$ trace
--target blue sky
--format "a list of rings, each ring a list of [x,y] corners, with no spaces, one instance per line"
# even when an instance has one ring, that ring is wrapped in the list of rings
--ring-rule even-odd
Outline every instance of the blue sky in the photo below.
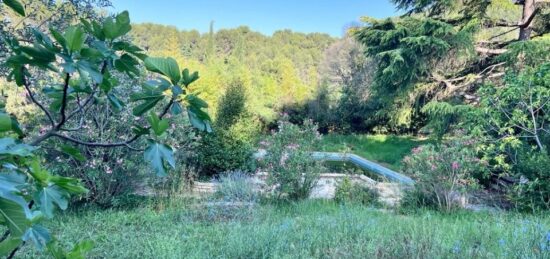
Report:
[[[369,16],[380,18],[396,15],[394,7],[388,0],[112,0],[114,8],[113,12],[128,10],[132,21],[137,23],[146,22],[151,22],[168,25],[173,25],[181,29],[196,29],[202,32],[208,31],[210,20],[215,22],[215,29],[232,28],[242,25],[249,26],[252,30],[259,31],[270,36],[275,30],[286,29],[302,32],[320,32],[327,33],[333,36],[341,36],[344,26],[358,20],[362,16]]]

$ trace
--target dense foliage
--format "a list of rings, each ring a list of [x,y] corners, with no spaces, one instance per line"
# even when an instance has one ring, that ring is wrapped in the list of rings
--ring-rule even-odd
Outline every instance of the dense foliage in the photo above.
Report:
[[[476,187],[477,183],[475,176],[483,172],[485,167],[481,161],[477,158],[472,146],[471,141],[456,141],[440,146],[426,145],[413,149],[413,154],[404,158],[404,164],[405,172],[410,175],[415,179],[414,189],[409,191],[408,196],[405,200],[404,206],[419,207],[433,207],[448,212],[467,204],[468,200],[467,193],[471,191]]]
[[[2,224],[9,228],[2,237],[2,254],[12,257],[22,242],[31,240],[40,250],[48,244],[50,253],[56,257],[63,256],[46,230],[37,224],[43,217],[52,218],[54,207],[67,208],[69,195],[82,193],[86,191],[77,179],[52,175],[41,168],[37,159],[27,159],[37,147],[44,145],[52,138],[87,148],[109,148],[124,147],[140,150],[130,145],[143,136],[148,136],[143,158],[159,176],[166,175],[166,167],[175,167],[173,149],[160,141],[171,123],[167,115],[177,116],[185,111],[191,124],[200,129],[210,131],[209,117],[202,109],[207,107],[206,103],[191,92],[188,86],[199,78],[198,73],[190,73],[188,69],[181,70],[174,59],[147,57],[140,48],[125,40],[125,36],[131,29],[128,12],[123,12],[114,17],[108,17],[101,22],[81,20],[80,24],[67,27],[63,33],[51,26],[46,34],[38,28],[31,29],[33,35],[32,40],[22,40],[7,32],[0,35],[8,50],[5,66],[9,71],[8,79],[24,89],[31,102],[38,107],[45,117],[45,123],[31,141],[19,125],[15,117],[2,113],[2,131],[14,131],[19,140],[9,137],[3,139],[3,167],[7,170],[1,198],[4,202],[1,207],[3,219]],[[95,134],[79,135],[73,132],[84,132],[93,126],[100,135],[105,130],[95,116],[99,113],[108,113],[107,119],[127,110],[126,102],[139,103],[130,107],[134,122],[131,137],[122,141],[119,136],[106,142],[93,138]],[[139,78],[143,70],[140,64],[148,70],[163,77],[142,83],[141,89],[134,89],[127,100],[118,95],[119,80],[124,74],[131,78]],[[77,146],[62,145],[57,147],[63,153],[79,161],[87,160],[81,152]],[[21,15],[25,14],[20,3],[16,1],[7,1],[7,5]],[[158,113],[154,110],[158,103],[164,106]]]
[[[475,240],[460,240],[473,248],[469,250],[447,237],[434,243],[432,234],[440,231],[425,226],[375,242],[365,227],[381,230],[353,214],[358,205],[377,205],[379,193],[346,177],[335,189],[335,197],[343,214],[328,220],[345,219],[344,223],[325,222],[322,216],[306,222],[288,217],[281,222],[255,214],[256,209],[272,213],[280,207],[262,196],[295,201],[308,198],[326,166],[312,157],[312,151],[353,152],[412,177],[416,183],[406,192],[402,205],[450,212],[465,206],[472,195],[498,195],[497,204],[513,205],[517,210],[537,212],[550,209],[550,114],[550,5],[549,1],[392,0],[404,15],[383,19],[366,18],[340,39],[317,33],[304,34],[285,30],[266,36],[245,27],[215,31],[213,22],[208,33],[182,31],[170,26],[131,23],[128,12],[110,15],[103,8],[110,5],[108,0],[35,1],[3,0],[0,6],[0,224],[4,231],[0,239],[0,256],[12,257],[19,251],[32,254],[24,245],[29,243],[57,258],[83,258],[85,251],[101,257],[111,244],[94,250],[92,241],[57,239],[44,226],[50,226],[56,210],[66,210],[71,202],[124,208],[131,203],[127,197],[137,194],[150,196],[158,213],[145,220],[139,214],[122,224],[115,218],[114,226],[125,228],[137,222],[155,238],[144,222],[155,224],[161,214],[164,232],[167,219],[175,219],[176,236],[191,240],[197,236],[210,238],[211,243],[197,248],[211,256],[248,257],[280,256],[302,244],[298,256],[346,257],[348,248],[362,255],[392,257],[484,255],[545,257],[550,251],[550,235],[543,225],[520,224],[531,228],[517,246],[505,244],[521,234],[496,228],[490,231],[509,235],[498,240],[475,231]],[[217,189],[212,196],[174,212],[162,213],[177,203],[188,205],[185,197],[196,179],[213,180]],[[217,232],[217,221],[231,222],[226,229],[237,231],[237,238],[228,240]],[[302,230],[302,226],[344,230],[329,236]],[[190,238],[186,233],[195,229],[216,234],[213,239],[202,232]],[[229,244],[243,249],[220,250],[212,244]],[[251,220],[266,233],[257,233],[244,220]],[[422,134],[387,137],[386,132]],[[168,247],[153,239],[146,247]],[[266,177],[265,188],[260,191],[258,178]],[[129,240],[127,234],[111,235],[116,239]],[[72,233],[61,223],[59,233]],[[427,237],[414,244],[419,232]],[[281,240],[291,242],[271,250]],[[154,256],[171,255],[172,251],[162,251]],[[344,246],[326,248],[326,242]],[[82,223],[76,223],[75,231],[81,231]],[[243,235],[242,228],[256,236]],[[151,177],[151,171],[164,178]],[[374,132],[379,135],[355,135]],[[181,227],[183,221],[192,227]],[[262,251],[253,244],[265,246]]]
[[[275,32],[272,36],[265,36],[246,27],[240,27],[233,29],[222,29],[215,32],[213,23],[209,33],[201,34],[197,31],[181,31],[174,27],[154,24],[136,24],[131,33],[134,44],[145,47],[150,55],[169,56],[175,58],[180,64],[202,72],[202,79],[194,85],[193,89],[201,92],[203,98],[215,109],[210,109],[209,113],[216,119],[216,108],[224,91],[236,80],[241,82],[242,86],[249,95],[248,105],[252,114],[260,118],[266,123],[273,122],[277,117],[278,109],[287,104],[302,103],[315,95],[320,76],[317,70],[325,48],[336,40],[325,34],[316,33],[306,34],[284,30]]]
[[[544,15],[537,15],[548,10],[547,4],[533,1],[518,1],[516,6],[510,1],[464,1],[460,2],[444,1],[394,1],[400,9],[407,11],[405,16],[380,20],[365,17],[366,26],[357,29],[354,33],[358,41],[365,45],[367,55],[376,61],[373,85],[374,101],[381,103],[374,113],[381,116],[380,124],[389,123],[389,127],[403,127],[417,129],[425,124],[422,107],[430,101],[446,100],[456,103],[476,101],[475,92],[484,80],[496,80],[502,76],[505,65],[514,66],[524,56],[513,56],[518,48],[532,53],[536,50],[548,49],[549,43],[544,40],[548,28],[534,25],[544,21]],[[505,63],[501,62],[507,55],[510,59]],[[534,55],[525,59],[545,57]]]
[[[232,83],[227,87],[226,91],[219,101],[217,111],[217,117],[213,125],[214,134],[204,134],[200,142],[199,165],[203,176],[210,176],[222,172],[240,169],[251,172],[254,168],[251,158],[255,151],[254,147],[257,136],[260,132],[260,124],[252,114],[247,105],[248,95],[242,83],[238,81]]]
[[[550,101],[550,64],[546,63],[534,68],[526,68],[518,74],[512,72],[506,77],[502,86],[488,85],[480,90],[481,101],[479,110],[475,110],[467,117],[472,119],[473,131],[487,140],[480,148],[484,154],[483,158],[491,164],[493,174],[500,177],[513,176],[515,187],[509,192],[513,199],[520,208],[532,210],[548,208],[550,197],[547,187],[549,174],[547,169],[549,160],[550,131],[546,128],[550,122],[548,105]]]
[[[374,190],[368,187],[355,183],[348,177],[346,177],[338,183],[335,192],[334,200],[339,203],[346,204],[356,203],[368,206],[379,205],[378,197],[378,193]]]
[[[267,184],[273,187],[273,191],[276,197],[285,199],[294,200],[304,199],[309,197],[310,193],[317,182],[319,175],[325,171],[324,166],[318,161],[311,157],[311,152],[315,151],[319,146],[321,136],[317,130],[317,126],[308,120],[302,127],[291,123],[286,120],[279,121],[278,131],[274,133],[265,140],[260,143],[262,149],[258,157],[259,169],[268,172]]]

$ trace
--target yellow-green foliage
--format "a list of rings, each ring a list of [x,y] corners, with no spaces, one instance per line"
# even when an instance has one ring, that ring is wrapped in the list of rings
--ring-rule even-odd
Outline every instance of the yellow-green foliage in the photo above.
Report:
[[[24,89],[16,86],[3,80],[0,80],[0,91],[2,95],[2,101],[5,105],[5,108],[7,112],[13,115],[17,118],[19,122],[24,123],[28,122],[34,118],[38,111],[39,111],[37,107],[28,101],[26,93]]]
[[[201,77],[192,88],[197,93],[213,107],[218,107],[219,99],[231,81],[238,79],[249,94],[248,108],[253,114],[261,117],[266,121],[270,121],[276,117],[276,110],[284,105],[304,102],[313,97],[320,79],[316,70],[324,51],[335,39],[325,34],[313,33],[309,34],[297,33],[286,30],[275,32],[271,37],[252,31],[246,27],[241,27],[234,29],[225,29],[202,34],[196,31],[179,31],[176,27],[151,24],[138,24],[133,26],[132,35],[135,43],[147,49],[150,55],[169,56],[177,60],[180,66],[188,67],[192,70],[201,71]],[[209,108],[209,113],[215,117],[216,109]]]

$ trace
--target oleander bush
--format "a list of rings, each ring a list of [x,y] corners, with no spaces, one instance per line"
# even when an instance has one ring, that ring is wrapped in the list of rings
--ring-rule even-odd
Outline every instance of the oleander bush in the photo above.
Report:
[[[273,192],[276,197],[292,200],[306,199],[318,180],[320,174],[326,171],[326,169],[321,162],[312,158],[311,153],[320,149],[320,144],[321,136],[317,130],[317,126],[311,121],[307,121],[301,126],[296,125],[289,122],[287,117],[283,116],[283,118],[278,124],[278,131],[272,133],[270,136],[260,143],[265,154],[265,156],[260,157],[258,163],[261,170],[268,173],[267,184],[273,187]]]
[[[485,166],[476,156],[475,152],[472,148],[473,141],[455,140],[445,144],[437,145],[430,144],[421,146],[413,149],[411,155],[406,157],[403,161],[404,165],[404,172],[412,177],[415,181],[414,188],[407,193],[407,197],[404,200],[404,206],[419,207],[431,207],[445,212],[449,212],[461,206],[466,202],[468,192],[472,191],[478,186],[477,181],[474,177],[478,172],[484,170]]]

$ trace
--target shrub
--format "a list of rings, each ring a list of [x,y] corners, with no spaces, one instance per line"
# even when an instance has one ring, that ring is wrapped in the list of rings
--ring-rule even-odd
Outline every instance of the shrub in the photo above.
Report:
[[[237,123],[241,116],[247,112],[246,105],[247,98],[245,89],[242,82],[238,81],[233,81],[228,85],[226,90],[224,94],[220,98],[216,112],[215,126],[220,128],[227,129],[233,125]]]
[[[467,114],[474,129],[486,142],[479,147],[484,158],[491,166],[490,176],[494,178],[505,176],[508,181],[513,183],[506,188],[509,200],[520,210],[529,210],[533,211],[550,208],[550,180],[548,172],[550,161],[548,154],[550,143],[550,132],[544,128],[550,121],[549,110],[550,82],[550,63],[546,62],[536,67],[525,67],[520,72],[510,71],[504,79],[503,85],[486,85],[478,91],[480,98],[479,112]]]
[[[199,157],[202,176],[211,176],[221,172],[236,170],[252,170],[253,166],[251,158],[254,151],[253,144],[259,131],[259,122],[246,110],[246,92],[241,83],[237,81],[230,84],[225,93],[221,98],[217,110],[217,118],[214,125],[214,134],[203,135]]]
[[[250,176],[246,174],[241,171],[236,171],[234,172],[227,172],[219,176],[216,182],[218,183],[215,195],[215,197],[224,200],[222,201],[237,202],[254,202],[258,200],[259,196],[258,191],[254,185],[253,181]]]
[[[215,181],[217,185],[216,191],[213,196],[207,199],[207,201],[200,204],[201,210],[187,210],[187,212],[192,219],[211,223],[212,222],[236,220],[250,220],[255,214],[255,205],[259,198],[259,193],[251,177],[242,171],[235,171],[231,172],[225,172],[219,175]]]
[[[317,181],[319,176],[325,169],[321,162],[314,160],[311,156],[310,152],[319,150],[319,146],[321,137],[317,130],[317,126],[308,120],[301,127],[297,125],[289,123],[284,116],[283,120],[278,123],[278,132],[274,133],[264,141],[260,143],[263,147],[266,155],[258,159],[261,169],[268,173],[267,183],[274,188],[274,192],[277,197],[295,200],[307,198]]]
[[[251,159],[253,152],[252,144],[238,139],[230,132],[225,130],[216,130],[215,133],[203,136],[201,140],[201,149],[199,155],[201,171],[201,176],[212,176],[224,171],[237,170],[253,170],[253,165]]]
[[[404,164],[405,172],[414,178],[416,182],[413,190],[409,191],[404,201],[404,205],[421,206],[431,207],[442,211],[449,212],[463,203],[464,194],[477,186],[477,182],[472,175],[484,169],[484,167],[480,160],[476,157],[469,141],[453,141],[453,142],[437,146],[430,144],[413,149],[413,154],[404,158]]]
[[[132,194],[137,184],[144,179],[145,172],[140,169],[140,164],[135,162],[138,158],[135,156],[131,157],[123,155],[125,151],[118,149],[96,150],[95,154],[90,157],[88,161],[84,162],[75,161],[69,158],[64,160],[60,158],[58,161],[64,161],[62,163],[51,165],[52,170],[56,170],[61,175],[75,177],[82,180],[83,183],[89,191],[83,200],[89,204],[94,204],[103,207],[110,207],[117,203],[117,200],[123,196]],[[120,158],[113,160],[102,160],[103,155],[112,155]]]
[[[2,30],[2,72],[9,72],[8,81],[12,81],[25,92],[24,97],[35,105],[44,117],[36,120],[37,134],[28,134],[27,127],[19,125],[18,119],[0,110],[0,133],[11,131],[10,136],[2,139],[2,164],[10,175],[6,175],[8,184],[3,184],[7,191],[0,191],[1,225],[10,230],[3,235],[0,256],[13,257],[23,243],[34,243],[38,249],[47,248],[54,258],[82,258],[81,251],[91,249],[91,243],[82,244],[66,255],[45,228],[37,224],[42,219],[52,219],[55,206],[63,210],[67,208],[69,195],[87,192],[77,179],[51,174],[39,166],[39,158],[30,158],[39,146],[48,155],[57,149],[81,163],[85,161],[92,151],[101,148],[111,149],[122,147],[142,151],[143,159],[158,176],[167,175],[167,169],[176,167],[173,148],[167,145],[165,133],[172,123],[169,117],[181,114],[187,115],[192,125],[204,131],[211,131],[209,115],[203,110],[209,106],[188,87],[199,78],[198,72],[191,72],[187,69],[180,70],[175,59],[149,57],[138,47],[127,41],[127,35],[131,28],[129,14],[125,11],[115,16],[108,16],[102,22],[80,19],[80,23],[64,28],[60,26],[48,26],[32,29],[28,26],[23,26],[31,37],[18,37],[7,30]],[[16,0],[3,2],[24,17],[26,8]],[[132,87],[129,92],[119,81],[134,77],[142,87]],[[105,117],[119,125],[126,130],[113,132],[111,128],[105,126]],[[141,81],[146,78],[145,70],[157,74],[159,80]],[[104,153],[99,159],[103,161],[119,159]],[[67,24],[79,20],[77,16],[67,19]],[[78,10],[79,4],[71,3]],[[105,140],[106,135],[115,136]],[[129,77],[120,77],[124,73]],[[93,9],[91,3],[88,8]]]
[[[508,193],[509,198],[519,210],[530,211],[546,210],[550,209],[550,176],[549,172],[550,162],[550,156],[545,152],[540,152],[536,151],[532,152],[528,152],[529,151],[523,151],[519,159],[518,164],[513,168],[517,175],[520,175],[518,183],[514,185]]]
[[[339,203],[357,203],[365,205],[378,205],[378,194],[376,191],[369,188],[368,187],[353,183],[349,177],[346,177],[340,182],[336,188],[335,197],[334,199]]]

